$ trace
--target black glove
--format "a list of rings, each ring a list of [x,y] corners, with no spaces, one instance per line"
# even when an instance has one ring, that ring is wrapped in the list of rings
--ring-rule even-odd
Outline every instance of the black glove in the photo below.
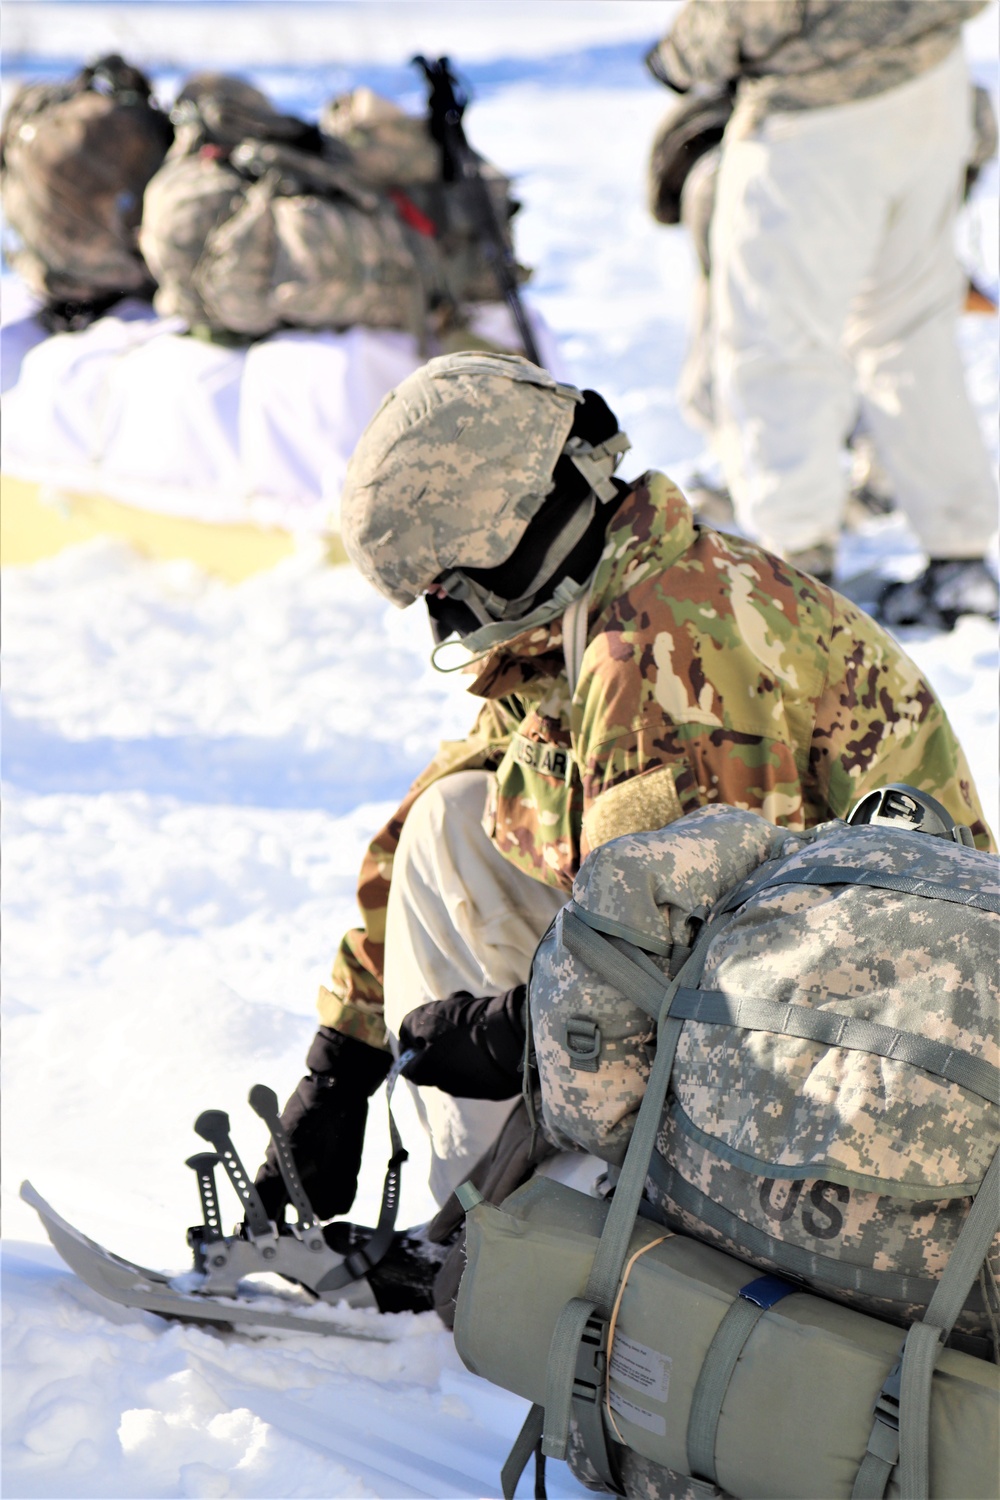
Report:
[[[280,1115],[305,1192],[320,1219],[347,1212],[354,1200],[362,1154],[369,1099],[385,1079],[393,1062],[390,1054],[327,1027],[320,1027],[306,1057],[309,1074],[301,1080]],[[281,1223],[288,1198],[272,1144],[254,1182],[270,1219]]]
[[[402,1072],[414,1084],[432,1086],[458,1097],[502,1100],[520,1093],[525,1034],[523,1015],[526,991],[524,984],[496,997],[476,998],[464,992],[416,1008],[401,1021],[398,1050],[419,1049],[418,1055]]]

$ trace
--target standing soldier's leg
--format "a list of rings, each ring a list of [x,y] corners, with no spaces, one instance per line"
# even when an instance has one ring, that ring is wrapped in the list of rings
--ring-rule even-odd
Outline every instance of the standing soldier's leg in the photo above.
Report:
[[[683,365],[678,380],[678,400],[684,417],[691,425],[702,427],[712,436],[716,424],[715,405],[712,381],[712,337],[710,307],[710,229],[715,203],[716,184],[721,153],[717,147],[703,155],[692,168],[682,190],[681,205],[681,223],[689,232],[698,267],[693,289],[689,319],[688,342]]]
[[[485,832],[483,820],[493,778],[489,772],[462,772],[437,781],[421,794],[408,815],[395,859],[387,913],[384,986],[386,1027],[394,1038],[404,1016],[416,1007],[463,990],[481,996],[501,993],[526,980],[534,947],[567,896],[521,873],[498,853]],[[432,1151],[431,1190],[441,1204],[495,1139],[515,1102],[454,1098],[432,1087],[415,1090],[418,1108],[430,1136]]]
[[[715,393],[719,423],[719,449],[739,523],[753,539],[790,558],[824,544],[832,550],[841,526],[848,486],[841,455],[856,412],[852,373],[841,342],[851,304],[877,252],[883,216],[882,169],[851,117],[862,105],[772,114],[747,137],[725,137],[711,235]]]
[[[984,443],[966,388],[957,340],[958,319],[965,282],[954,251],[954,225],[971,144],[971,93],[960,49],[947,62],[900,90],[896,116],[885,123],[897,142],[900,177],[880,254],[848,320],[847,343],[856,365],[865,416],[897,497],[926,553],[933,558],[982,558],[997,526],[996,489]]]

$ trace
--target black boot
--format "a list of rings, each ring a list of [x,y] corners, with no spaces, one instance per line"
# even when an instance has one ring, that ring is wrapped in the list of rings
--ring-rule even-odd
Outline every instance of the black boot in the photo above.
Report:
[[[396,1233],[386,1253],[366,1275],[381,1313],[390,1313],[407,1311],[422,1312],[434,1309],[433,1288],[435,1279],[451,1248],[450,1244],[436,1244],[424,1237],[423,1226]],[[323,1231],[327,1244],[337,1253],[346,1257],[364,1248],[374,1232],[371,1228],[337,1220],[325,1226]]]
[[[875,617],[889,627],[923,625],[950,631],[960,616],[972,614],[995,620],[998,614],[998,582],[982,558],[967,559],[932,559],[923,574],[910,581],[889,583],[881,592],[874,609]]]

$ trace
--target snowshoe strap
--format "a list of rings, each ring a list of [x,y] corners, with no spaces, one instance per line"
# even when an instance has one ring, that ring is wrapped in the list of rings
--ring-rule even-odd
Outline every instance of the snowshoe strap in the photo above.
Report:
[[[301,1183],[289,1140],[281,1120],[278,1099],[274,1091],[263,1084],[256,1084],[250,1090],[248,1101],[255,1112],[268,1126],[281,1176],[290,1201],[296,1210],[298,1230],[306,1243],[317,1241],[322,1244],[323,1240],[318,1218]]]
[[[202,1211],[202,1224],[198,1230],[202,1243],[214,1243],[224,1238],[214,1172],[220,1161],[218,1153],[211,1153],[198,1153],[186,1159],[186,1165],[196,1172]]]
[[[381,1261],[392,1243],[399,1206],[401,1167],[408,1158],[408,1153],[404,1147],[391,1109],[391,1098],[396,1083],[403,1070],[416,1055],[416,1048],[405,1052],[397,1059],[386,1078],[386,1095],[391,1146],[392,1150],[385,1176],[378,1222],[372,1235],[365,1245],[346,1256],[343,1264],[325,1275],[318,1283],[315,1290],[325,1295],[363,1277]]]

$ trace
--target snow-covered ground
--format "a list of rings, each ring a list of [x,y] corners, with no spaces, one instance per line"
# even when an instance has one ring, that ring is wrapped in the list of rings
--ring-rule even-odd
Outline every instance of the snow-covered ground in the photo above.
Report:
[[[425,622],[386,607],[347,569],[328,569],[309,547],[274,571],[229,588],[182,564],[156,565],[104,540],[3,576],[5,674],[3,843],[4,1169],[4,1493],[9,1497],[489,1496],[499,1494],[499,1467],[522,1418],[524,1404],[468,1374],[433,1315],[382,1320],[393,1340],[382,1345],[295,1335],[249,1339],[178,1326],[104,1305],[60,1264],[16,1190],[24,1176],[85,1232],[144,1264],[181,1269],[198,1199],[184,1157],[202,1147],[190,1124],[206,1106],[227,1109],[241,1153],[253,1165],[263,1151],[263,1126],[244,1102],[251,1084],[265,1080],[283,1097],[297,1081],[313,1026],[313,1001],[342,930],[354,921],[354,878],[364,842],[442,738],[462,733],[472,715],[461,684],[430,671]],[[231,8],[221,22],[196,5],[169,7],[4,5],[7,83],[16,45],[39,56],[89,55],[117,40],[168,82],[212,43],[212,61],[240,60],[287,105],[315,103],[323,86],[314,51],[302,59],[303,11],[341,22],[343,39],[329,92],[358,76],[412,88],[399,62],[417,48],[467,56],[479,96],[467,120],[474,143],[520,178],[519,254],[538,268],[532,296],[559,338],[566,374],[605,393],[634,438],[625,474],[655,464],[683,479],[698,460],[702,442],[681,420],[672,391],[684,345],[690,262],[682,232],[654,227],[643,209],[644,155],[667,98],[644,76],[637,57],[669,20],[668,4],[388,4]],[[996,631],[969,618],[950,637],[912,630],[905,643],[946,701],[997,829]],[[997,455],[997,322],[967,318],[960,332],[971,387],[992,453]],[[997,285],[997,163],[985,173],[963,236],[982,280]],[[905,570],[917,561],[901,521],[887,521],[846,543],[842,566]],[[377,1101],[356,1217],[373,1222],[388,1146]],[[404,1190],[402,1219],[416,1223],[430,1212],[416,1130],[404,1101],[401,1123],[415,1156]],[[996,87],[996,6],[969,30],[975,75]],[[563,1465],[550,1465],[550,1494],[581,1493]]]

